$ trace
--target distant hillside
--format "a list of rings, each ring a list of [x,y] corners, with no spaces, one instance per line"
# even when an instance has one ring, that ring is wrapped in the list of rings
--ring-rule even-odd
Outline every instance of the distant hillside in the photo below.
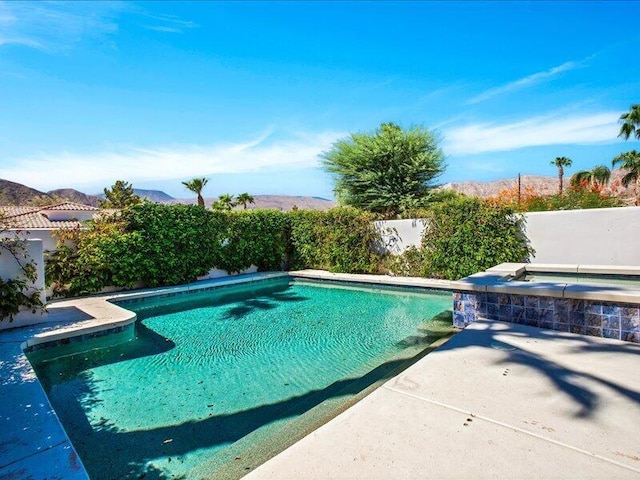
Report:
[[[489,182],[456,182],[443,185],[442,189],[451,189],[457,192],[472,196],[484,198],[496,196],[503,190],[513,188],[517,186],[517,177]],[[558,192],[558,178],[553,176],[545,176],[521,175],[521,185],[524,192],[526,188],[533,188],[539,195],[554,194]],[[624,174],[619,168],[612,172],[611,180],[609,185],[617,189],[618,193],[625,198],[633,196],[632,187],[625,188],[620,185],[620,181]],[[569,172],[564,179],[564,183],[565,189],[569,187],[571,174],[576,172]]]
[[[26,186],[18,183],[2,179],[0,179],[0,205],[38,205],[51,203],[54,201],[54,197],[48,194]]]
[[[53,197],[85,205],[89,205],[91,206],[98,207],[101,199],[98,196],[86,194],[74,189],[67,188],[65,189],[58,189],[47,192],[47,194]]]
[[[470,181],[460,182],[455,182],[443,185],[442,189],[451,189],[457,192],[470,196],[485,198],[492,197],[498,195],[502,190],[512,188],[517,185],[517,177],[488,182],[474,182]],[[557,193],[558,187],[558,181],[557,177],[545,176],[522,175],[521,180],[522,188],[528,187],[532,187],[541,194],[550,194]],[[565,178],[565,186],[568,185],[569,179]]]
[[[88,195],[73,189],[58,189],[45,193],[18,183],[0,179],[0,205],[32,205],[36,206],[50,204],[66,200],[87,205],[98,206],[104,195]],[[300,209],[326,210],[335,206],[334,202],[323,198],[302,196],[268,195],[254,195],[255,204],[248,205],[248,209],[269,208],[285,211],[290,211],[295,205]],[[156,190],[134,189],[134,193],[153,202],[192,204],[196,203],[196,198],[176,199],[162,191]],[[217,198],[205,198],[206,206],[210,207]]]
[[[289,211],[296,205],[299,209],[314,210],[327,210],[336,206],[335,202],[323,198],[303,196],[269,195],[254,195],[255,203],[247,206],[248,209],[266,208],[275,209],[282,211]],[[194,197],[187,199],[175,199],[168,203],[194,204],[198,202]],[[208,209],[213,203],[218,199],[216,198],[205,198],[205,204]],[[242,209],[241,205],[235,209]]]
[[[161,203],[166,202],[170,202],[174,200],[174,197],[171,196],[162,191],[158,190],[152,190],[138,189],[134,188],[134,193],[142,198],[146,198],[151,201]]]

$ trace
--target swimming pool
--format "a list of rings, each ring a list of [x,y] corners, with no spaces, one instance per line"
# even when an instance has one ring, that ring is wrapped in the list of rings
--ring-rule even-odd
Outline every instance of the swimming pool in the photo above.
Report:
[[[92,478],[226,478],[239,477],[346,407],[366,390],[396,371],[438,339],[451,332],[451,297],[449,293],[296,281],[283,278],[163,298],[147,298],[122,305],[138,313],[134,336],[123,331],[106,344],[104,337],[94,344],[90,341],[71,346],[49,348],[30,353],[30,359],[62,423]]]

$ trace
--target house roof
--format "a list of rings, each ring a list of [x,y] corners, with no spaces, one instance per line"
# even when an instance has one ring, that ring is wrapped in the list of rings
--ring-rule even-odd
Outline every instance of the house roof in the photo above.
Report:
[[[106,212],[90,206],[69,202],[65,202],[57,204],[41,207],[11,206],[0,206],[0,221],[6,228],[15,229],[66,229],[77,228],[83,225],[81,221],[74,219],[52,220],[47,217],[46,213],[52,211],[94,212],[92,217],[95,219]]]
[[[58,204],[46,206],[41,208],[41,210],[50,211],[96,211],[96,213],[99,209],[95,207],[77,203],[71,202],[63,202]]]

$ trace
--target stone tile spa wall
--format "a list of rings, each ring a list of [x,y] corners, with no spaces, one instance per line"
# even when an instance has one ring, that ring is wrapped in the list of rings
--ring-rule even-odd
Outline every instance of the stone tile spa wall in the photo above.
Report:
[[[538,296],[530,296],[502,293],[453,291],[453,316],[454,326],[462,328],[480,318],[503,321],[561,331],[640,343],[640,306],[636,304]]]

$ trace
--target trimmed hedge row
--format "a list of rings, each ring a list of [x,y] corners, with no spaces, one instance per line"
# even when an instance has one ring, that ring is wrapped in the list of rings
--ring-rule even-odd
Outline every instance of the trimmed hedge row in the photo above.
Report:
[[[402,255],[384,258],[377,254],[380,238],[373,225],[376,216],[350,207],[340,207],[325,212],[311,211],[278,212],[274,210],[212,211],[196,206],[145,203],[127,208],[112,218],[92,223],[88,229],[62,232],[59,249],[47,257],[46,268],[47,281],[56,295],[81,295],[99,291],[106,286],[130,288],[137,285],[156,286],[189,283],[215,267],[235,274],[255,264],[261,271],[305,269],[309,268],[348,273],[380,273],[384,271],[402,275],[457,279],[501,263],[526,261],[532,252],[522,231],[523,217],[506,206],[471,198],[456,198],[435,205],[425,215],[428,224],[421,249],[412,248]]]
[[[191,205],[168,205],[145,203],[125,209],[118,216],[92,223],[88,229],[61,232],[59,250],[48,255],[46,266],[47,283],[53,287],[54,294],[72,296],[96,292],[107,286],[130,288],[139,284],[150,286],[172,285],[190,282],[215,267],[234,273],[255,265],[262,271],[313,268],[337,272],[376,273],[381,259],[368,247],[378,238],[372,224],[373,215],[351,208],[336,208],[327,212],[299,211],[285,213],[274,210],[214,211]]]

